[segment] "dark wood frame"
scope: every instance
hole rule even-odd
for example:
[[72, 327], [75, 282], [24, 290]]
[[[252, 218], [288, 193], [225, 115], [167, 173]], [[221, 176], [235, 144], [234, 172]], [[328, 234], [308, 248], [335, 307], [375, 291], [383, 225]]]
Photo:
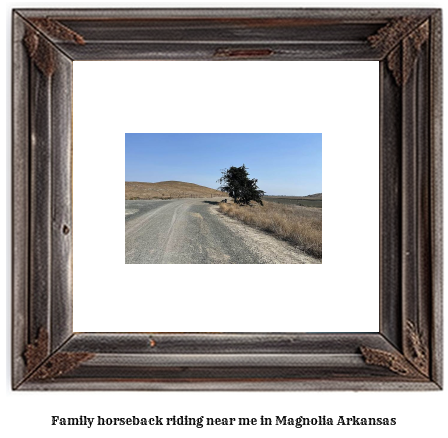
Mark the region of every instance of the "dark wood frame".
[[[13, 389], [32, 390], [73, 389], [204, 390], [426, 390], [442, 388], [442, 63], [441, 10], [432, 9], [249, 9], [29, 10], [13, 11]], [[217, 333], [72, 333], [72, 159], [72, 60], [181, 59], [227, 61], [260, 59], [268, 61], [297, 60], [379, 60], [380, 99], [380, 333]]]

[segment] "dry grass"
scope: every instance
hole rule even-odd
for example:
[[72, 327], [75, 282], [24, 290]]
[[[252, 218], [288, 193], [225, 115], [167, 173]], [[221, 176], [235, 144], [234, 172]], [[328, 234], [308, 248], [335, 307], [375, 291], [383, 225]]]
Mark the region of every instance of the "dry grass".
[[219, 210], [231, 217], [238, 219], [247, 224], [269, 232], [282, 239], [289, 241], [305, 252], [318, 258], [322, 258], [322, 209], [287, 205], [268, 202], [264, 202], [264, 206], [255, 205], [251, 206], [241, 206], [231, 203], [220, 203]]
[[163, 199], [201, 197], [222, 197], [226, 196], [222, 192], [206, 187], [190, 183], [175, 181], [166, 181], [155, 183], [139, 182], [125, 182], [125, 200], [138, 199]]

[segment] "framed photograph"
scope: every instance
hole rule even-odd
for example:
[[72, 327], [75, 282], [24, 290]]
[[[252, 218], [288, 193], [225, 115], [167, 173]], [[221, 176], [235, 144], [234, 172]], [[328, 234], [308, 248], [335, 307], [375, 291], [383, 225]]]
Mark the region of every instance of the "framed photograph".
[[[17, 9], [13, 13], [13, 389], [26, 390], [440, 390], [442, 386], [442, 21], [439, 9]], [[308, 244], [259, 224], [263, 203], [293, 212], [320, 222], [320, 240]], [[237, 187], [230, 175], [244, 175], [244, 190]], [[313, 173], [322, 185], [307, 185], [312, 178], [293, 177]], [[252, 249], [246, 253], [236, 247], [240, 242]], [[253, 216], [244, 223], [240, 210]], [[123, 223], [123, 195], [125, 195], [125, 227]]]

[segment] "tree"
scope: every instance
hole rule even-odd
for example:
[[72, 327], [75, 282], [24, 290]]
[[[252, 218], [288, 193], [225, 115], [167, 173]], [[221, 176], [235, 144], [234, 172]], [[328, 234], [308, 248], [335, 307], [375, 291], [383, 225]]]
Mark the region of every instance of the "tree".
[[240, 167], [231, 167], [222, 171], [221, 170], [222, 176], [217, 182], [221, 184], [219, 190], [228, 193], [230, 197], [232, 197], [235, 203], [241, 205], [249, 205], [250, 201], [253, 200], [263, 206], [262, 197], [265, 192], [259, 189], [257, 185], [258, 179], [249, 179], [248, 169], [247, 169], [244, 164]]

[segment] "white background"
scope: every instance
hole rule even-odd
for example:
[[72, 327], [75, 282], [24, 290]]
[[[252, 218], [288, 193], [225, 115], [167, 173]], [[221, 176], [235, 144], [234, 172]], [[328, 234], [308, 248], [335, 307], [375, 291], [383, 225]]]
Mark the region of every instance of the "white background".
[[[377, 332], [379, 328], [379, 121], [379, 62], [198, 62], [192, 61], [126, 62], [74, 62], [74, 202], [73, 225], [74, 247], [74, 331], [275, 332]], [[324, 210], [323, 215], [323, 265], [124, 265], [125, 228], [124, 221], [125, 134], [129, 132], [195, 133], [200, 132], [322, 133]]]
[[[6, 215], [1, 218], [6, 224], [5, 261], [2, 265], [2, 275], [5, 280], [4, 339], [2, 354], [2, 415], [0, 428], [3, 436], [21, 436], [70, 437], [93, 436], [121, 437], [125, 434], [134, 437], [161, 436], [170, 436], [177, 432], [183, 436], [228, 436], [229, 432], [236, 436], [286, 436], [321, 437], [394, 437], [399, 436], [416, 437], [429, 436], [444, 437], [448, 431], [446, 420], [447, 392], [375, 393], [355, 392], [315, 393], [218, 393], [214, 392], [184, 393], [143, 393], [129, 392], [114, 393], [40, 392], [36, 393], [14, 392], [10, 391], [10, 339], [11, 335], [10, 262], [11, 247], [10, 236], [10, 163], [11, 157], [10, 148], [6, 146], [4, 155], [5, 165], [5, 195]], [[237, 428], [195, 429], [142, 429], [128, 428], [88, 429], [84, 427], [58, 428], [50, 426], [50, 415], [71, 416], [149, 416], [153, 415], [168, 416], [172, 415], [248, 417], [287, 415], [295, 417], [325, 415], [334, 417], [344, 415], [396, 417], [398, 424], [394, 428], [360, 427], [306, 428], [299, 430], [285, 426], [267, 429], [256, 427], [246, 430]], [[80, 7], [111, 6], [129, 7], [143, 5], [132, 3], [118, 5], [111, 3], [77, 3], [5, 2], [5, 71], [5, 107], [6, 117], [2, 119], [2, 126], [6, 136], [6, 145], [10, 144], [10, 10], [13, 7], [29, 7], [76, 6]], [[337, 2], [315, 3], [244, 3], [243, 6], [328, 7], [334, 6], [405, 7], [442, 7], [442, 1], [431, 2], [343, 3]], [[237, 5], [218, 3], [222, 6], [233, 6]], [[179, 6], [179, 3], [162, 6]], [[208, 3], [196, 6], [212, 5]]]

